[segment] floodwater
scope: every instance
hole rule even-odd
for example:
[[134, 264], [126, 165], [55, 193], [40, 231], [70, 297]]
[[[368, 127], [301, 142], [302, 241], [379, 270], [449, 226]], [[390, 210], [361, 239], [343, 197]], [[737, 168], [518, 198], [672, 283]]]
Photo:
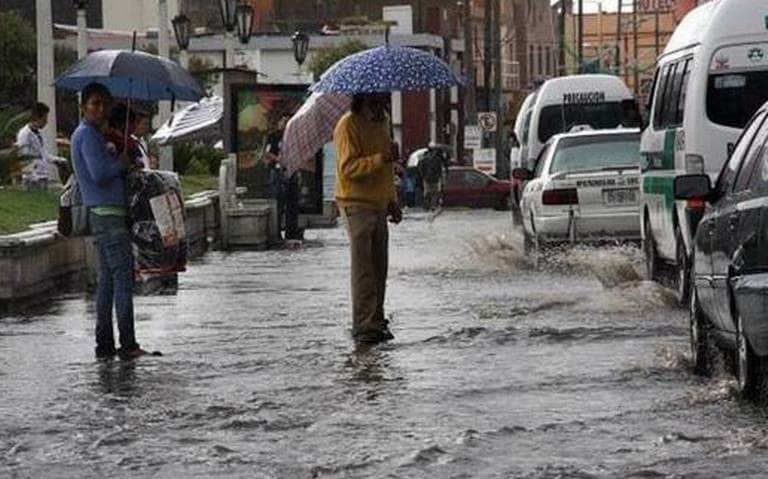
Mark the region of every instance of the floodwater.
[[309, 242], [301, 249], [264, 252], [210, 253], [181, 276], [178, 296], [137, 297], [137, 336], [147, 349], [161, 349], [166, 356], [97, 363], [92, 356], [93, 300], [77, 293], [47, 300], [24, 314], [0, 319], [0, 477], [161, 477], [241, 477], [245, 478], [384, 477], [764, 477], [768, 462], [768, 427], [762, 410], [740, 400], [727, 374], [706, 380], [693, 376], [687, 363], [687, 314], [675, 308], [669, 291], [639, 278], [640, 252], [631, 248], [583, 249], [560, 253], [534, 270], [519, 253], [519, 238], [510, 230], [508, 214], [488, 211], [451, 211], [435, 216], [414, 212], [391, 231], [391, 263], [388, 305], [396, 341], [367, 351], [355, 351], [349, 336], [347, 249], [343, 228], [307, 232]]

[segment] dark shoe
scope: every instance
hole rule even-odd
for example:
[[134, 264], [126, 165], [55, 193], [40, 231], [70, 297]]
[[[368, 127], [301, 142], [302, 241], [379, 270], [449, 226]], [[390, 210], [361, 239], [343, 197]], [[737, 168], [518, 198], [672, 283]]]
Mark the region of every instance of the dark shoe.
[[357, 333], [353, 333], [353, 337], [356, 342], [359, 343], [375, 344], [395, 339], [393, 335], [386, 324], [381, 329], [377, 330]]
[[122, 348], [118, 350], [118, 354], [121, 359], [133, 359], [149, 354], [149, 353], [137, 345], [134, 349], [128, 350], [127, 351]]
[[113, 358], [118, 352], [113, 348], [107, 348], [95, 347], [95, 355], [97, 360], [105, 360]]

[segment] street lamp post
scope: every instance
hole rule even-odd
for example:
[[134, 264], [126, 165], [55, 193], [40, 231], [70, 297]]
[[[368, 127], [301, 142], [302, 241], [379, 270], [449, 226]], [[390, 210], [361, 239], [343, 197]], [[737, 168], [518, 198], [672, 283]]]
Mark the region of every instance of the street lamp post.
[[180, 51], [179, 57], [181, 66], [186, 69], [189, 67], [188, 50], [190, 39], [190, 32], [191, 20], [183, 13], [175, 16], [172, 20], [172, 24], [177, 45]]
[[252, 34], [254, 21], [254, 10], [251, 5], [243, 4], [239, 4], [236, 8], [237, 34], [239, 39], [242, 44], [247, 44], [249, 41]]
[[223, 25], [225, 29], [225, 67], [230, 67], [234, 66], [234, 50], [231, 39], [233, 33], [237, 26], [236, 11], [238, 3], [238, 0], [218, 0], [218, 3]]
[[78, 59], [85, 57], [87, 54], [87, 18], [86, 11], [88, 0], [72, 0], [77, 12], [77, 45]]
[[301, 67], [306, 58], [308, 50], [309, 42], [309, 36], [301, 31], [296, 31], [293, 35], [291, 39], [293, 44], [294, 56], [296, 63]]

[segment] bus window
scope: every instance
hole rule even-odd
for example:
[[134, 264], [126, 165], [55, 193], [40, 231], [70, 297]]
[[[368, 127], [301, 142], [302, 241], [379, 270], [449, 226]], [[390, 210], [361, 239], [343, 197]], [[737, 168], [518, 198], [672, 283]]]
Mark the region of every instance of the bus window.
[[684, 65], [683, 62], [678, 62], [674, 65], [674, 69], [670, 73], [670, 78], [668, 81], [664, 104], [663, 112], [662, 127], [665, 128], [676, 126], [676, 122], [678, 101], [683, 74]]
[[731, 73], [710, 75], [708, 82], [706, 107], [708, 119], [717, 124], [737, 128], [742, 128], [761, 105], [768, 100], [768, 71], [749, 71], [751, 72]]

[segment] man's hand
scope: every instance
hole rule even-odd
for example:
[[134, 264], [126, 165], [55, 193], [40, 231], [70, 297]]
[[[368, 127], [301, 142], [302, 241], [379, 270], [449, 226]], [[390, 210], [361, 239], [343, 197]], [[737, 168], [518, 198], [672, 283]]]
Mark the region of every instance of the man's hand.
[[402, 211], [398, 203], [393, 201], [388, 204], [387, 213], [389, 217], [390, 222], [397, 224], [402, 221]]

